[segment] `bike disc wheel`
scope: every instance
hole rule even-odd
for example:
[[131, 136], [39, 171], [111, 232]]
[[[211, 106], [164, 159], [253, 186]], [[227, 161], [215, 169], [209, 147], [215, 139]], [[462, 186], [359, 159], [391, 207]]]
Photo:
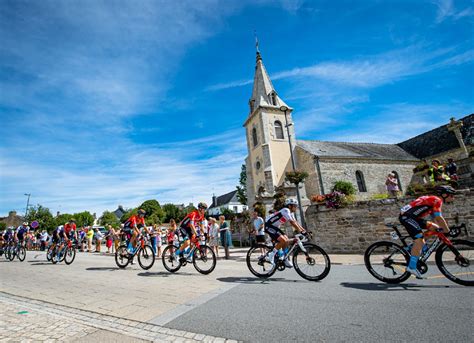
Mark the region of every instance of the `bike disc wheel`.
[[146, 245], [138, 251], [138, 262], [139, 264], [142, 269], [146, 270], [150, 269], [153, 265], [155, 261], [155, 257], [154, 252], [151, 246], [147, 245]]
[[216, 264], [216, 257], [214, 252], [209, 246], [205, 245], [201, 245], [200, 247], [195, 249], [193, 255], [193, 264], [195, 268], [199, 273], [204, 274], [208, 274], [212, 272], [215, 268]]
[[76, 254], [76, 249], [73, 247], [67, 247], [65, 252], [64, 255], [64, 260], [67, 265], [69, 265], [74, 261]]
[[474, 286], [474, 242], [466, 240], [453, 240], [452, 242], [455, 249], [461, 254], [458, 258], [447, 244], [441, 245], [437, 250], [435, 257], [436, 263], [440, 271], [444, 275], [450, 280], [456, 283], [466, 286]]
[[298, 248], [293, 254], [293, 265], [297, 273], [302, 277], [307, 280], [312, 281], [319, 281], [325, 278], [329, 273], [331, 265], [329, 257], [325, 251], [321, 248], [315, 244], [309, 243], [302, 244], [306, 250], [306, 253]]
[[181, 264], [179, 261], [179, 257], [177, 256], [177, 252], [178, 248], [172, 245], [168, 245], [163, 251], [162, 256], [162, 263], [166, 270], [173, 273], [177, 271], [181, 268]]
[[22, 262], [25, 260], [26, 256], [26, 249], [23, 247], [19, 247], [17, 251], [17, 255], [18, 259]]
[[[256, 276], [260, 278], [267, 278], [272, 276], [276, 271], [276, 265], [277, 264], [273, 265], [268, 261], [266, 259], [267, 254], [273, 250], [273, 248], [266, 245], [259, 245], [250, 248], [247, 254], [246, 259], [247, 266], [251, 273]], [[261, 250], [263, 249], [263, 255]]]
[[401, 246], [395, 243], [387, 241], [381, 241], [373, 244], [366, 249], [364, 256], [365, 265], [370, 274], [379, 280], [391, 284], [396, 284], [407, 280], [411, 274], [406, 271], [410, 256]]
[[129, 257], [129, 253], [126, 245], [121, 245], [116, 251], [115, 255], [115, 259], [116, 263], [119, 268], [124, 268], [128, 265], [130, 261]]

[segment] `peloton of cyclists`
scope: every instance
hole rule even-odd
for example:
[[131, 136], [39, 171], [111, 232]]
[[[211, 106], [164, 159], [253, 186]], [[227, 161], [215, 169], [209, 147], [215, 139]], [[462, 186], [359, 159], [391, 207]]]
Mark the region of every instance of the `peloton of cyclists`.
[[[437, 196], [432, 195], [422, 196], [411, 202], [407, 205], [401, 208], [401, 212], [399, 217], [400, 223], [404, 226], [414, 242], [412, 247], [410, 260], [406, 270], [419, 279], [423, 278], [417, 267], [418, 260], [425, 242], [422, 231], [424, 230], [449, 232], [449, 227], [441, 212], [443, 202], [449, 203], [453, 201], [456, 193], [455, 189], [450, 186], [439, 186], [435, 188]], [[431, 215], [432, 222], [426, 219]]]

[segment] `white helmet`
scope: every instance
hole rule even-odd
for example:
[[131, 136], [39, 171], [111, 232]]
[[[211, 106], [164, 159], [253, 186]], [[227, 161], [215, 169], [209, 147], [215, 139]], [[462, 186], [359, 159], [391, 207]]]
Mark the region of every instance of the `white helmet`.
[[296, 199], [292, 198], [288, 198], [287, 200], [286, 198], [284, 205], [287, 206], [292, 205], [296, 205], [296, 206], [298, 205], [298, 201]]

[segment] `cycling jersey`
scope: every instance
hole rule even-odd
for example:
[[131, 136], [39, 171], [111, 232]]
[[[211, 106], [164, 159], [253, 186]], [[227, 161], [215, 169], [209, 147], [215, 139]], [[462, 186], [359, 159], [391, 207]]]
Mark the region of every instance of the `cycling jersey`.
[[68, 237], [69, 237], [71, 233], [76, 230], [76, 224], [74, 223], [70, 224], [68, 223], [64, 225], [64, 231]]
[[65, 233], [64, 228], [63, 226], [59, 226], [58, 228], [53, 231], [53, 243], [59, 243], [59, 242], [63, 237], [64, 231]]
[[265, 223], [265, 232], [270, 236], [272, 240], [276, 241], [282, 235], [284, 235], [283, 231], [280, 228], [281, 225], [289, 221], [296, 221], [293, 213], [287, 208], [284, 208], [279, 211], [275, 213], [268, 218]]
[[197, 224], [201, 224], [204, 220], [205, 219], [204, 214], [202, 214], [197, 210], [195, 210], [188, 214], [182, 221], [180, 225], [181, 227], [186, 228], [191, 228], [191, 224], [193, 224], [195, 227]]
[[401, 208], [401, 214], [403, 215], [410, 216], [418, 218], [422, 218], [430, 215], [441, 216], [442, 199], [436, 196], [422, 196], [413, 201], [409, 204]]
[[30, 227], [21, 225], [16, 229], [16, 233], [19, 240], [23, 240], [25, 236], [26, 232], [27, 234], [29, 230], [29, 228]]
[[145, 221], [144, 217], [141, 217], [137, 215], [132, 215], [124, 224], [124, 228], [133, 228], [136, 226], [138, 227], [145, 226]]

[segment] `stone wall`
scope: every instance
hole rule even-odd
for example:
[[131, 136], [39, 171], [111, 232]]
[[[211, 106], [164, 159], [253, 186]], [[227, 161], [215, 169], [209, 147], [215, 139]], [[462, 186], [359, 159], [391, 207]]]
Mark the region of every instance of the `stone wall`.
[[[363, 253], [369, 245], [376, 241], [386, 239], [390, 240], [390, 230], [383, 224], [388, 223], [395, 223], [399, 224], [398, 219], [399, 209], [414, 198], [403, 198], [398, 200], [392, 199], [365, 201], [360, 201], [338, 210], [328, 209], [324, 206], [312, 205], [306, 210], [306, 220], [308, 227], [314, 234], [314, 241], [321, 246], [329, 253]], [[469, 239], [474, 239], [474, 188], [457, 195], [454, 203], [443, 205], [443, 213], [449, 225], [454, 225], [456, 220], [460, 223], [467, 223]]]

